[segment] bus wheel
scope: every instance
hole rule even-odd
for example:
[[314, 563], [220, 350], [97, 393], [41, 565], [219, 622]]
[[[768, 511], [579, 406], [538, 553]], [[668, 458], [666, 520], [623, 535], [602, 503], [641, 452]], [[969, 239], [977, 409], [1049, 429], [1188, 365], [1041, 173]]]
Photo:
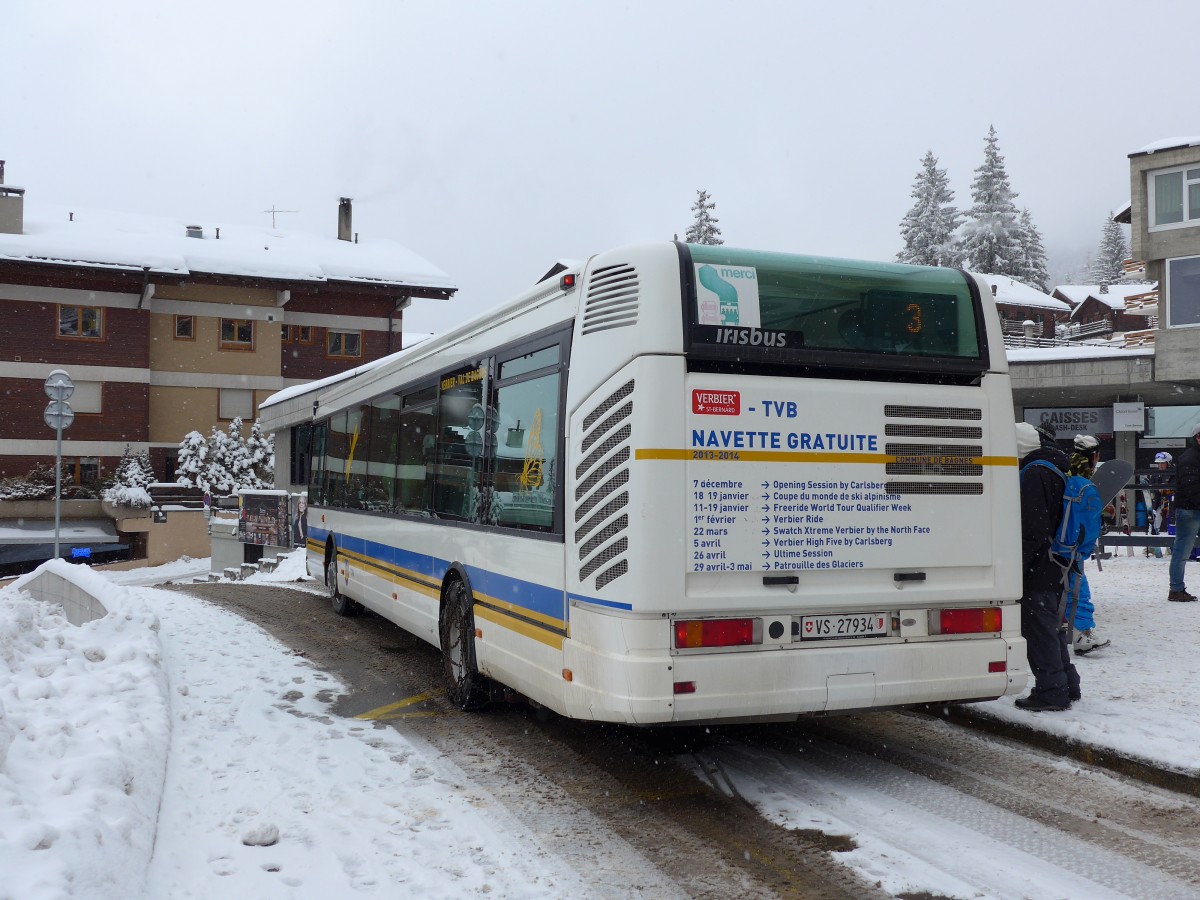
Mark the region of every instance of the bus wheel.
[[477, 671], [474, 641], [474, 625], [471, 594], [464, 582], [456, 578], [447, 586], [439, 624], [440, 638], [443, 655], [443, 667], [448, 687], [448, 696], [451, 703], [464, 711], [477, 710], [486, 705], [488, 694], [484, 679]]
[[330, 598], [333, 611], [340, 616], [352, 616], [357, 611], [358, 605], [349, 598], [341, 593], [338, 587], [337, 558], [336, 552], [330, 555], [325, 574], [327, 590]]

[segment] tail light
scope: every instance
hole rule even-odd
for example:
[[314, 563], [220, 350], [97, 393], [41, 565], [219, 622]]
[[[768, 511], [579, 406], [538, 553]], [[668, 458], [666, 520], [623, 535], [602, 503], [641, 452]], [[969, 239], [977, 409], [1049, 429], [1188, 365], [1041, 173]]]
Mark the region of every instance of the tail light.
[[738, 646], [761, 643], [761, 620], [750, 618], [738, 619], [678, 620], [674, 623], [675, 635], [675, 648], [680, 649]]
[[986, 607], [984, 608], [953, 608], [930, 611], [930, 630], [932, 634], [958, 634], [997, 633], [1002, 630], [1002, 609], [998, 607]]

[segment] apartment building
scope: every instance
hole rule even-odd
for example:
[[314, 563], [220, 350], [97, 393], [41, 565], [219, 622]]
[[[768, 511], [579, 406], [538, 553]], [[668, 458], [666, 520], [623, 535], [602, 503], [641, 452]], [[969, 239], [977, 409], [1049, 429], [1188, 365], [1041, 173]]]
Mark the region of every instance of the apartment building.
[[5, 184], [0, 161], [0, 395], [0, 477], [20, 475], [55, 456], [55, 433], [43, 422], [45, 379], [53, 368], [66, 369], [77, 387], [69, 402], [76, 416], [63, 437], [63, 455], [77, 483], [110, 474], [125, 448], [149, 449], [158, 479], [172, 480], [177, 445], [186, 433], [226, 426], [235, 416], [252, 421], [260, 401], [286, 387], [335, 374], [401, 349], [403, 311], [415, 300], [446, 301], [457, 289], [444, 272], [403, 246], [388, 240], [359, 241], [352, 229], [352, 201], [343, 197], [337, 211], [337, 237], [321, 238], [273, 228], [207, 224], [28, 204], [26, 189]]

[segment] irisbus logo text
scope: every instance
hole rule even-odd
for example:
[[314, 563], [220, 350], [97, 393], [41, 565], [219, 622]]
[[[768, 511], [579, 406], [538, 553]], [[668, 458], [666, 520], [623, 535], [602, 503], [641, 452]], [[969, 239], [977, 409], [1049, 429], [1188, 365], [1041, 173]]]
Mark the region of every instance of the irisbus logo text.
[[692, 410], [695, 414], [718, 415], [740, 415], [740, 392], [736, 391], [702, 390], [697, 389], [692, 391]]

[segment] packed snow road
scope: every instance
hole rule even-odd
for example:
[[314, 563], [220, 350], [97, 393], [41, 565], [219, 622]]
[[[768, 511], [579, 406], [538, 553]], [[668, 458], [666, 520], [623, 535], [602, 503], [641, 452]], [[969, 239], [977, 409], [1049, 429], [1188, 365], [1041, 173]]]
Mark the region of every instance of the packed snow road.
[[469, 715], [448, 707], [440, 692], [440, 658], [434, 649], [371, 614], [340, 620], [320, 594], [262, 586], [203, 584], [177, 588], [242, 614], [349, 685], [334, 710], [392, 726], [452, 759], [604, 896], [620, 883], [643, 895], [856, 897], [907, 893], [916, 885], [928, 896], [1184, 897], [1200, 895], [1200, 803], [1196, 800], [920, 715], [879, 713], [756, 728], [642, 730], [568, 721], [515, 704]]

